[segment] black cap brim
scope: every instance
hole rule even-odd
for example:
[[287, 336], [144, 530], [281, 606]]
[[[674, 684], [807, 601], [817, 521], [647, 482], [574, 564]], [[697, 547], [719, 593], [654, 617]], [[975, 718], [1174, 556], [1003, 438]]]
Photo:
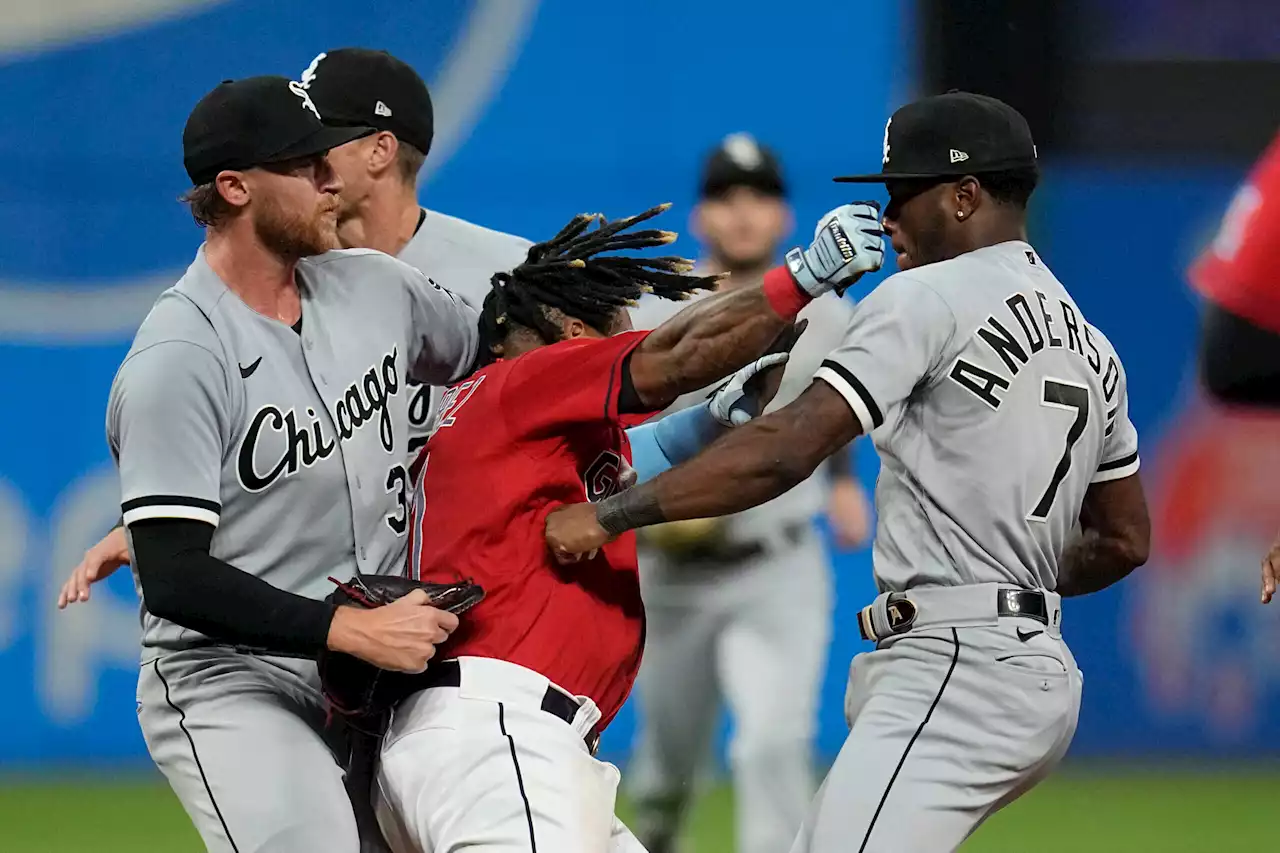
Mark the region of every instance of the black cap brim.
[[936, 173], [874, 173], [870, 174], [834, 177], [832, 181], [843, 183], [884, 183], [889, 181], [904, 180], [939, 179], [944, 179], [953, 176]]
[[334, 148], [349, 142], [375, 133], [377, 129], [370, 127], [338, 127], [325, 125], [308, 136], [263, 160], [263, 164], [275, 163], [325, 153]]

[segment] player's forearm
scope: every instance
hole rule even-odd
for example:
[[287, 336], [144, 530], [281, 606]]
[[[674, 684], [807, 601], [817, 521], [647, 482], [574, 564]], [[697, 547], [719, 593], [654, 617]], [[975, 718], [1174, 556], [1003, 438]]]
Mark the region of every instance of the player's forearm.
[[727, 429], [710, 413], [708, 405], [704, 404], [676, 412], [660, 420], [627, 430], [627, 434], [632, 446], [632, 460], [639, 482], [647, 481], [670, 468], [687, 460], [712, 442]]
[[597, 516], [605, 529], [612, 533], [669, 521], [720, 516], [735, 513], [763, 503], [784, 493], [808, 477], [825, 456], [820, 444], [792, 441], [786, 418], [782, 412], [759, 419], [730, 431], [693, 459], [662, 474], [650, 481], [619, 493], [597, 504]]
[[784, 329], [794, 321], [796, 314], [807, 300], [802, 294], [788, 302], [775, 296], [781, 291], [789, 300], [792, 293], [801, 293], [783, 266], [766, 275], [765, 284], [715, 294], [687, 308], [649, 334], [632, 355], [629, 366], [634, 387], [641, 400], [651, 408], [664, 408], [682, 394], [700, 389], [749, 363], [767, 349]]
[[326, 603], [287, 592], [208, 554], [213, 527], [202, 522], [164, 519], [133, 524], [132, 531], [137, 569], [145, 605], [150, 613], [221, 642], [263, 649], [282, 654], [316, 655], [326, 645], [333, 608]]
[[1104, 535], [1095, 530], [1086, 529], [1079, 538], [1065, 549], [1056, 590], [1063, 598], [1089, 594], [1106, 588], [1122, 580], [1147, 560], [1145, 550], [1139, 548], [1128, 536]]

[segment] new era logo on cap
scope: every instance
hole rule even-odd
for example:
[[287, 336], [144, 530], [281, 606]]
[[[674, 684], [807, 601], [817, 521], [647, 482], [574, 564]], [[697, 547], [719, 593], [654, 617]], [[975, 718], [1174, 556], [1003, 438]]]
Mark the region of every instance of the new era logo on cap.
[[380, 100], [376, 102], [374, 109], [374, 114], [379, 116], [388, 117], [392, 117], [392, 110], [382, 101]]
[[949, 153], [950, 161], [953, 164], [965, 161], [969, 159], [969, 155], [965, 152], [952, 148]]

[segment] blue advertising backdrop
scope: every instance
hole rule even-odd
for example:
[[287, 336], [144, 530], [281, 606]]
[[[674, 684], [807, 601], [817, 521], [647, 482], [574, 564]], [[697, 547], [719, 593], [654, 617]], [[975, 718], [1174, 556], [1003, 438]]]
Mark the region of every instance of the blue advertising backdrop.
[[[118, 516], [118, 490], [104, 439], [103, 409], [111, 377], [150, 301], [188, 264], [201, 236], [175, 198], [185, 189], [179, 136], [190, 105], [221, 79], [265, 72], [297, 76], [318, 51], [351, 44], [384, 48], [414, 64], [432, 84], [440, 124], [423, 183], [423, 201], [440, 210], [535, 239], [548, 234], [579, 209], [623, 215], [667, 199], [676, 203], [668, 227], [680, 227], [691, 205], [700, 156], [726, 132], [749, 130], [780, 151], [793, 192], [801, 241], [815, 218], [846, 198], [829, 176], [878, 163], [884, 122], [893, 107], [912, 95], [908, 12], [888, 3], [833, 12], [830, 3], [775, 4], [766, 0], [592, 4], [529, 0], [374, 1], [97, 0], [64, 21], [58, 11], [18, 20], [0, 38], [0, 84], [9, 120], [0, 124], [0, 395], [8, 409], [0, 437], [0, 768], [146, 762], [134, 715], [137, 603], [128, 573], [119, 573], [90, 604], [59, 613], [52, 606], [63, 575]], [[1183, 500], [1199, 491], [1201, 472], [1232, 464], [1216, 457], [1275, 436], [1270, 423], [1241, 423], [1201, 408], [1185, 391], [1196, 313], [1182, 271], [1211, 232], [1246, 164], [1158, 172], [1061, 163], [1049, 165], [1033, 239], [1093, 322], [1109, 334], [1127, 362], [1134, 418], [1145, 438], [1144, 463], [1158, 517], [1179, 535], [1137, 579], [1067, 609], [1066, 631], [1086, 674], [1085, 706], [1074, 753], [1255, 753], [1278, 740], [1276, 623], [1254, 605], [1254, 560], [1268, 531], [1229, 525], [1219, 501]], [[851, 627], [853, 611], [873, 592], [866, 552], [835, 557], [839, 606], [816, 748], [831, 757], [842, 741], [841, 697], [848, 658], [864, 648]], [[607, 735], [606, 749], [618, 758], [628, 750], [634, 721], [628, 708]], [[869, 485], [876, 474], [875, 456], [864, 442], [856, 464]], [[1277, 473], [1275, 462], [1253, 458], [1251, 471]], [[1232, 501], [1266, 502], [1256, 493]]]

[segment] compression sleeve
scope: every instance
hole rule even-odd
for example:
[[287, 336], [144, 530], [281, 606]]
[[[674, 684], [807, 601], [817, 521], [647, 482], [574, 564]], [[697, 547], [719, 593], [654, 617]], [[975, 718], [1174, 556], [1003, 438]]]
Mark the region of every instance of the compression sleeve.
[[286, 592], [209, 554], [214, 525], [201, 521], [168, 518], [137, 521], [130, 525], [134, 558], [145, 606], [150, 613], [221, 642], [277, 653], [314, 657], [325, 647], [334, 605]]
[[712, 416], [708, 405], [704, 404], [685, 409], [667, 416], [655, 423], [644, 424], [626, 431], [632, 447], [632, 463], [637, 473], [638, 481], [643, 482], [692, 457], [717, 438], [726, 429]]

